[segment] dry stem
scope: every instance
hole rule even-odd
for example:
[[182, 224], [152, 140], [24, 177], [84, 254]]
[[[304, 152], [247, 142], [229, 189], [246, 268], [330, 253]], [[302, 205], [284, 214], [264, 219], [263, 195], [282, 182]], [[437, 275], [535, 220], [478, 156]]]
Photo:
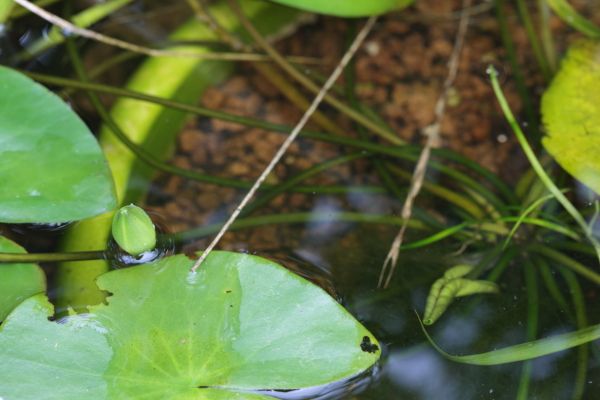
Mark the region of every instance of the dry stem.
[[427, 138], [426, 143], [421, 153], [415, 168], [411, 182], [411, 186], [402, 208], [401, 217], [404, 221], [390, 248], [382, 267], [379, 278], [378, 287], [387, 288], [395, 271], [401, 247], [407, 227], [407, 221], [410, 219], [414, 202], [420, 191], [424, 180], [432, 147], [439, 147], [441, 141], [440, 134], [440, 128], [445, 112], [446, 103], [448, 92], [455, 80], [458, 68], [459, 57], [462, 49], [469, 21], [470, 14], [464, 11], [470, 7], [471, 0], [463, 0], [462, 8], [463, 12], [460, 19], [458, 31], [455, 40], [453, 50], [448, 63], [449, 71], [443, 85], [442, 91], [435, 105], [435, 118], [434, 123], [424, 128], [423, 133]]
[[372, 28], [376, 20], [376, 17], [370, 17], [367, 21], [330, 76], [318, 93], [309, 107], [279, 149], [271, 161], [261, 174], [213, 240], [191, 268], [191, 272], [195, 272], [201, 264], [218, 243], [222, 237], [239, 215], [243, 209], [251, 200], [265, 179], [269, 175], [306, 124], [311, 116], [322, 101], [328, 91], [339, 77], [348, 63], [356, 52]]
[[[112, 46], [133, 52], [155, 57], [167, 57], [198, 58], [214, 60], [241, 61], [269, 61], [271, 57], [261, 54], [218, 52], [220, 53], [197, 51], [187, 51], [167, 50], [151, 48], [134, 44], [118, 39], [87, 29], [79, 27], [64, 19], [34, 4], [27, 0], [13, 0], [18, 4], [47, 21], [63, 30], [64, 34], [74, 34]], [[294, 61], [300, 63], [318, 63], [318, 60], [303, 58], [290, 58], [290, 61]]]

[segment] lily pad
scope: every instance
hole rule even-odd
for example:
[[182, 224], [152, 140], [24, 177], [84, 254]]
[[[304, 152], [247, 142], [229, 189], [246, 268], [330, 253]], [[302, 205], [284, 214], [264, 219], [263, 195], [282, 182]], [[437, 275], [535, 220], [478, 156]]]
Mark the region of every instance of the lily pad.
[[381, 14], [392, 11], [396, 11], [406, 7], [411, 4], [415, 0], [329, 0], [325, 1], [321, 0], [272, 0], [278, 3], [304, 10], [322, 14], [339, 16], [344, 17], [361, 17]]
[[88, 128], [68, 106], [54, 94], [17, 71], [0, 66], [0, 181], [2, 185], [0, 192], [0, 222], [20, 223], [27, 222], [52, 223], [82, 219], [103, 213], [116, 207], [116, 202], [111, 174], [98, 144]]
[[597, 193], [600, 193], [600, 40], [583, 39], [574, 43], [570, 48], [550, 86], [543, 95], [541, 106], [543, 120], [548, 134], [543, 138], [543, 145], [561, 166], [573, 176], [588, 186]]
[[[24, 300], [35, 294], [44, 292], [46, 288], [46, 280], [45, 275], [38, 265], [29, 263], [12, 263], [10, 264], [0, 264], [0, 321], [4, 320], [11, 311]], [[23, 248], [5, 237], [0, 236], [0, 252], [13, 253], [26, 253]]]
[[[110, 272], [98, 278], [99, 287], [111, 293], [107, 304], [93, 307], [90, 314], [71, 316], [65, 326], [46, 320], [51, 310], [41, 296], [28, 299], [11, 314], [0, 329], [0, 348], [11, 348], [0, 355], [0, 391], [6, 398], [32, 399], [42, 397], [48, 399], [79, 399], [85, 387], [86, 398], [102, 399], [135, 398], [142, 396], [146, 399], [253, 399], [268, 398], [266, 390], [287, 390], [319, 386], [356, 376], [374, 364], [380, 356], [379, 346], [372, 334], [368, 331], [323, 290], [274, 263], [259, 257], [227, 252], [213, 252], [196, 274], [188, 271], [194, 262], [183, 255], [169, 257], [156, 263]], [[82, 369], [87, 377], [81, 379]]]

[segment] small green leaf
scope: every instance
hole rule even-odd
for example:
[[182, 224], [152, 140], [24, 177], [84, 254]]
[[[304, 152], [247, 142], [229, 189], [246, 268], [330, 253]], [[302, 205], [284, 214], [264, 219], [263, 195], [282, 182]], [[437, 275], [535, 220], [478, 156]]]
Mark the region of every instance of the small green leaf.
[[0, 66], [0, 181], [2, 185], [0, 192], [0, 221], [14, 223], [34, 222], [52, 223], [83, 219], [113, 209], [116, 203], [111, 175], [98, 144], [86, 126], [71, 109], [54, 94], [17, 71]]
[[272, 0], [278, 3], [304, 10], [322, 14], [332, 15], [346, 17], [358, 17], [382, 14], [387, 12], [404, 8], [411, 4], [413, 0], [318, 0]]
[[144, 210], [137, 206], [130, 204], [119, 209], [115, 214], [112, 221], [112, 235], [114, 239], [121, 248], [128, 253], [135, 256], [154, 249], [156, 245], [156, 230], [152, 221], [148, 215]]
[[541, 106], [542, 116], [547, 132], [543, 140], [543, 145], [563, 168], [576, 178], [588, 186], [597, 193], [600, 193], [600, 41], [588, 39], [584, 39], [574, 43], [569, 50], [550, 86], [543, 95]]
[[431, 288], [427, 299], [423, 322], [426, 325], [432, 325], [443, 314], [455, 298], [474, 294], [491, 293], [499, 292], [496, 284], [490, 281], [478, 280], [474, 280], [463, 278], [474, 269], [469, 265], [458, 265], [449, 269], [445, 272], [443, 277], [435, 281]]
[[[44, 292], [46, 288], [46, 281], [45, 274], [38, 265], [17, 263], [5, 264], [0, 264], [0, 321], [4, 320], [9, 313], [19, 304], [24, 300], [35, 294]], [[22, 247], [0, 235], [0, 252], [13, 253], [26, 253]]]
[[77, 315], [70, 317], [66, 326], [47, 321], [52, 309], [42, 296], [31, 297], [11, 313], [0, 329], [0, 348], [10, 350], [0, 352], [0, 392], [6, 399], [118, 399], [127, 398], [162, 399], [268, 399], [265, 395], [248, 393], [257, 390], [296, 389], [317, 386], [356, 376], [374, 364], [381, 354], [377, 340], [338, 303], [321, 289], [274, 263], [256, 256], [225, 252], [212, 252], [197, 273], [189, 273], [193, 261], [182, 255], [166, 258], [156, 263], [109, 272], [98, 279], [99, 287], [111, 293], [106, 304], [92, 307], [90, 315]]

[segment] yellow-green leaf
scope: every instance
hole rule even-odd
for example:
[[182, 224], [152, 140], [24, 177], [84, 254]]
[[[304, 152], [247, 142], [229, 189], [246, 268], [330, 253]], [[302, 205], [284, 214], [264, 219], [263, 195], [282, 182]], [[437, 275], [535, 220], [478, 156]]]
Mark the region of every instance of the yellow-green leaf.
[[457, 265], [447, 270], [442, 277], [435, 281], [431, 288], [427, 299], [423, 322], [426, 325], [431, 325], [443, 314], [456, 297], [468, 296], [473, 294], [492, 293], [498, 292], [498, 288], [496, 284], [489, 281], [468, 279], [464, 277], [474, 269], [469, 265]]
[[344, 17], [359, 17], [383, 14], [383, 13], [404, 8], [411, 4], [414, 0], [321, 0], [272, 0], [276, 2], [300, 9], [322, 14], [332, 15]]
[[542, 115], [547, 133], [543, 140], [543, 145], [561, 166], [568, 172], [596, 192], [600, 194], [600, 40], [584, 39], [574, 43], [569, 50], [550, 86], [543, 95], [541, 106]]

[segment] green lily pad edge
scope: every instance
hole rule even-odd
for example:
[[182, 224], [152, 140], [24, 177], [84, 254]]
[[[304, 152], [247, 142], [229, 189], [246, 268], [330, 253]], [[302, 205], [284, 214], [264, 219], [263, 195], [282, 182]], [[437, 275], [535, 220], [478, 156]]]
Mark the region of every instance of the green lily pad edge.
[[54, 310], [44, 295], [36, 295], [24, 301], [7, 317], [0, 329], [0, 390], [4, 399], [78, 399], [82, 398], [109, 399], [139, 398], [150, 399], [271, 399], [267, 391], [312, 388], [351, 378], [363, 373], [377, 362], [381, 353], [380, 346], [374, 336], [323, 290], [275, 263], [257, 256], [222, 251], [212, 252], [196, 273], [189, 272], [194, 261], [183, 255], [170, 256], [154, 263], [109, 272], [98, 278], [98, 286], [110, 293], [106, 303], [90, 307], [90, 313], [71, 316], [63, 323], [48, 321]]
[[95, 138], [86, 125], [69, 106], [56, 95], [18, 71], [0, 65], [0, 181], [2, 185], [0, 192], [0, 222], [15, 223], [59, 223], [83, 219], [104, 213], [115, 208], [117, 204], [112, 176], [105, 158]]
[[547, 133], [542, 142], [545, 148], [566, 171], [600, 195], [600, 124], [600, 40], [588, 39], [579, 39], [572, 44], [550, 86], [542, 96], [541, 109], [543, 120]]
[[[44, 293], [46, 289], [46, 278], [44, 272], [37, 264], [29, 263], [9, 263], [5, 264], [0, 264], [0, 321], [4, 320], [11, 311], [23, 301], [33, 295], [39, 293]], [[0, 235], [0, 252], [13, 253], [26, 253], [25, 249], [4, 236]]]

